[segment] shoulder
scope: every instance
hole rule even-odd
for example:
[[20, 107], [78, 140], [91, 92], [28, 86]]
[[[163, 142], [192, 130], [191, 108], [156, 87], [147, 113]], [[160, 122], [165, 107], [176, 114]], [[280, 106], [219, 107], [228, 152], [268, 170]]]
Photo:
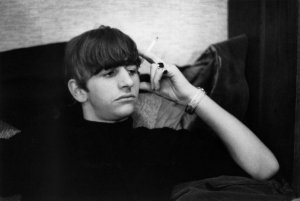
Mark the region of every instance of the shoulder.
[[158, 139], [169, 139], [167, 140], [182, 138], [187, 138], [191, 137], [192, 133], [191, 133], [187, 130], [182, 130], [184, 129], [178, 130], [177, 130], [170, 128], [167, 127], [150, 129], [148, 128], [142, 127], [138, 127], [140, 128], [135, 128], [133, 129], [133, 133], [135, 137], [140, 137], [145, 139], [149, 139], [153, 138]]
[[165, 127], [163, 128], [159, 128], [151, 129], [143, 127], [141, 127], [133, 129], [133, 139], [137, 142], [143, 144], [156, 145], [160, 145], [165, 147], [172, 146], [178, 144], [187, 143], [192, 140], [191, 139], [193, 135], [193, 134], [186, 130], [176, 130], [169, 128]]
[[157, 128], [151, 129], [143, 127], [133, 128], [133, 132], [135, 136], [150, 137], [158, 137], [162, 138], [164, 137], [173, 138], [188, 139], [200, 141], [211, 141], [216, 142], [214, 141], [219, 141], [217, 137], [211, 133], [198, 131], [194, 131], [192, 132], [188, 130], [184, 129], [174, 130], [176, 129], [165, 127], [161, 128]]
[[174, 145], [182, 147], [182, 149], [190, 148], [197, 149], [213, 149], [217, 147], [223, 146], [220, 140], [212, 133], [202, 133], [201, 131], [197, 132], [197, 131], [192, 132], [188, 130], [183, 129], [177, 130], [170, 128], [165, 127], [161, 128], [149, 129], [144, 127], [134, 128], [134, 139], [140, 142], [143, 142], [153, 144], [161, 143], [167, 145]]

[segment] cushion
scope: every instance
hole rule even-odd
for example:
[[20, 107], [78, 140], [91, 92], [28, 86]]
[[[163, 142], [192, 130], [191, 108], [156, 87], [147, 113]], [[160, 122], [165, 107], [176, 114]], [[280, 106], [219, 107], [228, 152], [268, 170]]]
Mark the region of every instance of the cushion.
[[17, 49], [0, 53], [0, 118], [22, 130], [28, 126], [33, 126], [39, 122], [45, 120], [57, 118], [63, 105], [68, 105], [69, 103], [70, 97], [65, 86], [63, 74], [63, 60], [65, 43], [57, 43], [39, 46]]
[[21, 201], [22, 199], [21, 200], [21, 195], [13, 195], [15, 196], [3, 197], [0, 196], [0, 200], [3, 201]]
[[[242, 120], [246, 112], [249, 96], [249, 91], [245, 76], [245, 63], [247, 48], [247, 38], [244, 34], [219, 43], [213, 44], [204, 51], [195, 62], [194, 64], [179, 67], [182, 72], [185, 76], [194, 86], [204, 88], [208, 96], [209, 96], [220, 105], [239, 119]], [[205, 125], [196, 115], [192, 115], [185, 113], [185, 107], [177, 104], [151, 93], [142, 93], [136, 110], [133, 116], [135, 120], [135, 127], [144, 126], [150, 128], [170, 127], [176, 129], [181, 129], [183, 128], [191, 130], [198, 129], [209, 129]]]
[[[5, 122], [0, 120], [0, 160], [1, 164], [0, 165], [0, 200], [7, 201], [14, 201], [21, 200], [19, 195], [15, 195], [16, 189], [18, 188], [16, 184], [15, 174], [15, 170], [21, 166], [17, 162], [16, 158], [18, 158], [17, 153], [21, 153], [20, 150], [21, 144], [19, 139], [22, 139], [21, 135], [19, 134], [21, 131], [13, 126]], [[16, 140], [8, 140], [12, 138]]]
[[0, 139], [8, 139], [21, 132], [20, 130], [5, 122], [0, 120]]
[[254, 201], [278, 201], [291, 200], [294, 196], [292, 189], [284, 182], [279, 182], [273, 179], [265, 181], [261, 181], [253, 179], [247, 177], [233, 176], [217, 176], [219, 177], [208, 178], [180, 184], [174, 187], [171, 197], [172, 200], [181, 201], [196, 200], [207, 201], [214, 200], [223, 201], [227, 200], [234, 201]]

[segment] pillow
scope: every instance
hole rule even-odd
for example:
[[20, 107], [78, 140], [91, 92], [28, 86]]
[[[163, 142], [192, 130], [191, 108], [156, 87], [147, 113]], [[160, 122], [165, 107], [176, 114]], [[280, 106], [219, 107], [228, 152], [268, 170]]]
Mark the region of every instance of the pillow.
[[0, 139], [8, 139], [21, 132], [20, 130], [3, 121], [0, 120]]
[[[13, 195], [14, 190], [13, 189], [17, 186], [13, 185], [15, 184], [14, 174], [13, 176], [12, 172], [14, 173], [15, 168], [18, 168], [18, 165], [14, 164], [15, 160], [16, 154], [19, 150], [15, 145], [15, 143], [10, 140], [9, 139], [21, 132], [20, 130], [5, 122], [0, 120], [0, 164], [1, 162], [0, 169], [0, 200], [3, 201], [17, 201], [21, 200], [21, 196], [19, 195]], [[20, 145], [19, 142], [18, 145]]]
[[[219, 43], [213, 44], [204, 51], [199, 57], [194, 64], [180, 67], [180, 69], [187, 79], [195, 86], [204, 88], [208, 96], [209, 96], [220, 105], [239, 119], [242, 120], [247, 109], [249, 95], [249, 91], [245, 76], [245, 61], [247, 49], [247, 38], [244, 34]], [[201, 129], [209, 129], [205, 125], [196, 115], [192, 115], [185, 113], [185, 106], [179, 105], [154, 94], [148, 93], [142, 93], [140, 95], [136, 110], [133, 117], [135, 123], [134, 126], [137, 127], [144, 126], [150, 128], [154, 128], [169, 127], [175, 129], [182, 129], [182, 128], [190, 130]]]
[[63, 62], [65, 43], [56, 43], [17, 49], [6, 51], [0, 53], [0, 119], [13, 125], [22, 130], [28, 127], [34, 126], [40, 122], [54, 119], [58, 117], [61, 107], [70, 103], [70, 96], [67, 90], [66, 84], [64, 80]]
[[3, 197], [0, 196], [0, 200], [3, 201], [21, 201], [22, 199], [21, 200], [21, 195], [13, 195], [15, 196]]

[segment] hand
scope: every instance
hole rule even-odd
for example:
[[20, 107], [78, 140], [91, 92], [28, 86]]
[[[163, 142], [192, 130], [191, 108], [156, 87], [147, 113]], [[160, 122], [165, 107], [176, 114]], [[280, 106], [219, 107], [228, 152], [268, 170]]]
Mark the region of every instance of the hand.
[[[144, 52], [140, 50], [139, 52], [141, 57], [142, 57], [149, 63], [150, 69], [150, 83], [146, 82], [140, 82], [140, 89], [152, 92], [156, 94], [166, 98], [177, 103], [185, 105], [189, 103], [191, 99], [196, 92], [197, 89], [191, 84], [189, 82], [175, 65], [165, 63], [159, 58], [152, 53], [148, 52]], [[158, 63], [162, 63], [164, 67], [160, 68]]]

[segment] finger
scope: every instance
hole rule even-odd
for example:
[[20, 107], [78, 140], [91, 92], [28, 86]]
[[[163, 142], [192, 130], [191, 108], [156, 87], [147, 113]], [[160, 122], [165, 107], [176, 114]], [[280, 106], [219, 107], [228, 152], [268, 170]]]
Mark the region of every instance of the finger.
[[142, 90], [148, 91], [151, 92], [152, 91], [151, 88], [151, 84], [147, 82], [140, 82], [140, 84], [139, 89]]
[[153, 80], [154, 86], [154, 90], [157, 91], [160, 89], [160, 82], [162, 78], [165, 73], [166, 72], [167, 72], [165, 68], [157, 68], [157, 71], [156, 69], [155, 74]]
[[155, 63], [162, 62], [162, 59], [161, 59], [157, 56], [151, 52], [148, 52], [143, 50], [139, 50], [139, 55], [150, 63]]
[[158, 67], [159, 66], [155, 63], [153, 63], [152, 65], [151, 63], [150, 70], [150, 78], [151, 88], [153, 91], [155, 87], [154, 83], [154, 79], [155, 73]]
[[150, 67], [148, 66], [152, 65], [148, 62], [145, 62], [141, 63], [139, 68], [138, 69], [139, 73], [142, 74], [146, 74], [150, 75]]

